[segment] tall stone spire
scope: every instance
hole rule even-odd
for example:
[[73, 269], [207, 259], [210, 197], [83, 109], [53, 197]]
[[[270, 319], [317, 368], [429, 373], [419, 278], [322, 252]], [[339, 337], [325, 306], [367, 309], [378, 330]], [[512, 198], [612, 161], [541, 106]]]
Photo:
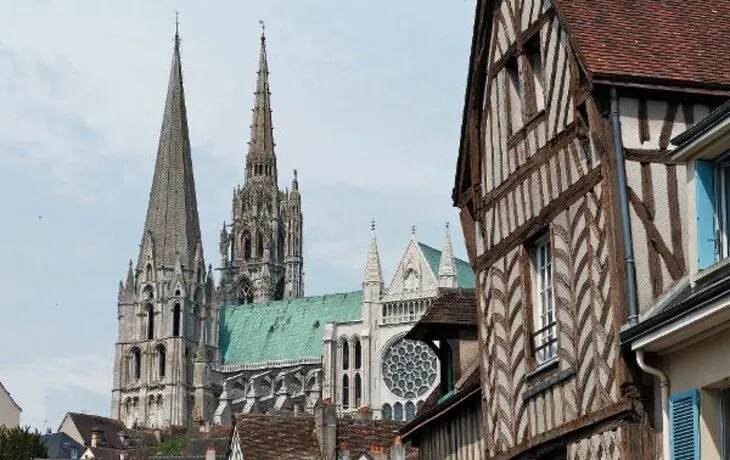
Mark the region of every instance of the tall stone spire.
[[270, 178], [277, 184], [276, 157], [274, 151], [273, 129], [269, 82], [268, 78], [269, 74], [267, 59], [266, 44], [263, 22], [261, 22], [262, 30], [260, 41], [260, 53], [254, 104], [248, 152], [246, 160], [246, 180], [258, 178]]
[[200, 239], [200, 230], [187, 120], [180, 56], [180, 38], [176, 30], [173, 55], [155, 167], [137, 270], [142, 268], [144, 256], [151, 253], [157, 266], [173, 267], [178, 257], [187, 269], [192, 268], [195, 260], [195, 252]]
[[380, 263], [375, 231], [375, 223], [373, 219], [371, 222], [371, 240], [367, 258], [364, 279], [364, 283], [378, 283], [382, 285], [383, 282], [381, 265]]
[[449, 288], [453, 288], [457, 287], [456, 282], [456, 269], [449, 229], [449, 224], [446, 222], [446, 233], [438, 270], [438, 283], [439, 287]]

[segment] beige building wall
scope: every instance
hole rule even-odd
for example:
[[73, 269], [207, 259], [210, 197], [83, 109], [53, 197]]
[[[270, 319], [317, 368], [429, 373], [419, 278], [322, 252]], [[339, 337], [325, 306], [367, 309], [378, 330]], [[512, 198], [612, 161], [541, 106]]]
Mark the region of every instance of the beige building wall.
[[678, 394], [691, 389], [700, 388], [700, 439], [701, 459], [706, 460], [721, 460], [722, 421], [721, 390], [730, 387], [730, 337], [728, 329], [724, 329], [710, 336], [701, 338], [680, 349], [673, 351], [665, 356], [666, 370], [670, 383], [670, 395]]
[[21, 409], [18, 406], [12, 399], [8, 393], [0, 383], [0, 426], [5, 426], [10, 428], [19, 426], [20, 416]]

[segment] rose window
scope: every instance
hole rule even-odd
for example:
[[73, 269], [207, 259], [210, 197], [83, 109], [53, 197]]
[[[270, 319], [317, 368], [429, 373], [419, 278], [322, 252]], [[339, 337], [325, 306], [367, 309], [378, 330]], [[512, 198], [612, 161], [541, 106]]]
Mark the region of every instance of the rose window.
[[382, 366], [382, 375], [387, 388], [397, 397], [409, 399], [419, 397], [427, 393], [437, 378], [437, 358], [434, 352], [422, 342], [409, 340], [400, 340], [387, 349], [383, 357]]

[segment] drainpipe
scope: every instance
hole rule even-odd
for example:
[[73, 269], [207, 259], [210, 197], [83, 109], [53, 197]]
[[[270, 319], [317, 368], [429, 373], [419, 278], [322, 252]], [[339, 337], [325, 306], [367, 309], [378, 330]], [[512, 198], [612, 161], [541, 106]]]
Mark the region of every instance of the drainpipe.
[[629, 325], [634, 327], [638, 322], [638, 313], [636, 297], [636, 280], [629, 207], [628, 197], [627, 192], [628, 188], [626, 176], [619, 112], [619, 103], [616, 88], [612, 87], [610, 90], [610, 114], [613, 131], [613, 138], [617, 169], [619, 196], [624, 244], [626, 274], [627, 280], [627, 292], [629, 312]]
[[647, 365], [644, 358], [644, 350], [639, 348], [636, 352], [636, 357], [637, 363], [641, 370], [658, 378], [660, 382], [661, 394], [662, 420], [662, 440], [663, 458], [669, 458], [669, 451], [670, 447], [669, 440], [669, 382], [665, 374], [660, 370]]

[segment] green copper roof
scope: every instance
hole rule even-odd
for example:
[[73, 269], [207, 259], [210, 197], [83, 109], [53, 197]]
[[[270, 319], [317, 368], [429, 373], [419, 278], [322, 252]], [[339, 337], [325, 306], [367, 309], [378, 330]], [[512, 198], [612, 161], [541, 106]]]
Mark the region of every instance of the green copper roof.
[[359, 320], [361, 315], [361, 291], [274, 301], [264, 303], [222, 307], [220, 314], [220, 345], [223, 364], [242, 364], [321, 357], [323, 352], [323, 335], [324, 327], [327, 322], [339, 322]]
[[[471, 266], [468, 262], [455, 257], [455, 262], [457, 274], [457, 288], [476, 288], [476, 279]], [[419, 242], [420, 249], [428, 262], [435, 276], [438, 276], [438, 270], [442, 252], [425, 244]]]

